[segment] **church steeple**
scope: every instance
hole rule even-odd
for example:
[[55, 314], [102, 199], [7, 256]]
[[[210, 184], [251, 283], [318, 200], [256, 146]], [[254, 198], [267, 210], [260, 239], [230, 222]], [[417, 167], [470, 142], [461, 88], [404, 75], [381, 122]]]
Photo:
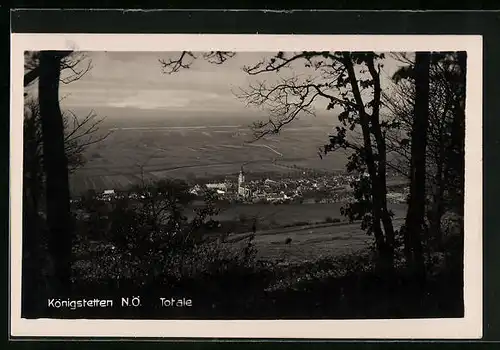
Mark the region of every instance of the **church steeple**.
[[238, 195], [242, 196], [243, 197], [247, 197], [247, 190], [244, 186], [245, 182], [245, 178], [243, 166], [242, 164], [240, 171], [238, 179]]
[[243, 166], [242, 164], [240, 171], [238, 181], [238, 185], [241, 186], [241, 184], [245, 182], [245, 179]]

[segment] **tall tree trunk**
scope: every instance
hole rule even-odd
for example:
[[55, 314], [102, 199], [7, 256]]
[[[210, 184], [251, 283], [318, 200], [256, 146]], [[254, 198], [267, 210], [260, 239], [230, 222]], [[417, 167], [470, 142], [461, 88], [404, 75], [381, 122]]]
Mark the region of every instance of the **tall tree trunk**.
[[449, 112], [450, 102], [451, 97], [448, 96], [443, 110], [439, 117], [439, 119], [434, 121], [434, 126], [437, 130], [436, 141], [434, 147], [434, 153], [430, 156], [434, 158], [434, 161], [436, 170], [435, 179], [430, 179], [433, 183], [432, 192], [432, 206], [429, 217], [431, 238], [434, 240], [435, 248], [441, 251], [443, 242], [442, 238], [441, 222], [445, 209], [445, 203], [444, 196], [446, 184], [448, 176], [447, 161], [446, 163], [447, 156], [446, 154], [448, 141], [445, 135], [445, 129]]
[[71, 271], [72, 226], [72, 220], [70, 210], [70, 198], [67, 159], [64, 144], [64, 127], [59, 102], [59, 87], [61, 59], [68, 54], [52, 51], [43, 51], [40, 56], [39, 75], [39, 100], [43, 147], [44, 162], [43, 162], [46, 178], [47, 224], [49, 232], [49, 250], [54, 266], [54, 280], [50, 282], [56, 292], [61, 296], [69, 292]]
[[374, 62], [374, 54], [371, 54], [367, 61], [367, 64], [369, 71], [374, 83], [374, 95], [373, 110], [371, 118], [371, 128], [375, 138], [378, 156], [378, 165], [377, 174], [378, 182], [376, 184], [381, 207], [381, 219], [384, 229], [386, 240], [386, 257], [391, 266], [393, 265], [395, 235], [391, 216], [390, 216], [387, 204], [387, 183], [386, 179], [387, 173], [387, 161], [386, 142], [380, 124], [380, 113], [381, 95], [380, 72], [376, 70]]
[[[393, 268], [393, 251], [382, 229], [381, 222], [388, 223], [384, 215], [388, 210], [384, 211], [385, 191], [385, 171], [383, 171], [384, 178], [382, 182], [379, 171], [382, 169], [377, 167], [373, 151], [371, 137], [373, 122], [370, 122], [370, 117], [366, 112], [359, 88], [358, 83], [350, 52], [345, 52], [343, 55], [343, 61], [348, 73], [349, 79], [358, 109], [363, 137], [363, 141], [364, 157], [371, 183], [372, 193], [373, 219], [373, 230], [376, 241], [376, 245], [384, 268]], [[376, 100], [375, 96], [373, 105], [376, 110], [380, 107]], [[385, 157], [385, 150], [383, 150], [383, 155], [379, 154], [379, 157]], [[380, 147], [377, 147], [378, 152], [380, 153]], [[383, 167], [386, 167], [384, 162]], [[392, 222], [390, 226], [392, 229]]]
[[426, 154], [429, 102], [429, 79], [430, 53], [424, 52], [417, 52], [415, 62], [415, 81], [416, 87], [414, 117], [412, 132], [411, 157], [411, 169], [410, 197], [405, 226], [405, 233], [407, 236], [404, 243], [409, 246], [405, 248], [410, 254], [411, 260], [408, 262], [420, 279], [425, 279], [425, 266], [421, 238], [424, 227], [425, 214], [426, 184]]
[[[23, 262], [22, 266], [23, 274], [22, 293], [23, 297], [22, 312], [23, 316], [30, 317], [37, 314], [37, 308], [41, 292], [40, 287], [41, 276], [40, 259], [41, 241], [40, 237], [41, 231], [38, 223], [38, 217], [39, 181], [40, 175], [38, 167], [39, 166], [37, 133], [35, 116], [30, 116], [24, 118], [24, 144], [23, 175], [24, 179], [23, 194]], [[38, 290], [40, 293], [33, 293], [33, 290]]]

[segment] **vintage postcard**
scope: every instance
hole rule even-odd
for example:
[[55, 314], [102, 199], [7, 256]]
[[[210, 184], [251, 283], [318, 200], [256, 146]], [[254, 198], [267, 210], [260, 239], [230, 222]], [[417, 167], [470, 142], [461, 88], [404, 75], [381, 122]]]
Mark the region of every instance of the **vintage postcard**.
[[400, 35], [130, 35], [62, 34], [12, 34], [11, 67], [10, 320], [12, 337], [86, 337], [320, 339], [478, 339], [482, 331], [482, 36]]

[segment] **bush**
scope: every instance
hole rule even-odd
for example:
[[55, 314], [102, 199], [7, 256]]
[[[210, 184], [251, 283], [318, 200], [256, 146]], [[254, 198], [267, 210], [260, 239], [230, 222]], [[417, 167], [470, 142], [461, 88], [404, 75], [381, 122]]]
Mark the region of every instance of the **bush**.
[[333, 218], [329, 216], [325, 219], [326, 224], [327, 223], [338, 223], [342, 221], [338, 218]]
[[[185, 295], [198, 301], [198, 308], [184, 311], [188, 317], [213, 318], [249, 317], [262, 318], [312, 318], [316, 317], [347, 318], [379, 318], [439, 316], [459, 317], [462, 312], [460, 289], [460, 269], [451, 269], [449, 262], [433, 273], [426, 288], [422, 290], [416, 287], [413, 277], [403, 268], [396, 268], [392, 273], [376, 269], [374, 252], [370, 249], [338, 257], [329, 257], [293, 264], [282, 265], [275, 262], [261, 262], [256, 259], [256, 252], [250, 239], [240, 245], [213, 242], [200, 244], [184, 251], [171, 251], [160, 260], [154, 261], [148, 266], [135, 262], [122, 252], [113, 250], [97, 255], [96, 260], [89, 259], [86, 266], [79, 267], [88, 273], [89, 279], [85, 282], [87, 290], [97, 289], [101, 294], [110, 283], [118, 287], [107, 294], [123, 295], [124, 280], [141, 289], [137, 292], [144, 296], [148, 293], [163, 293], [166, 289], [171, 293]], [[155, 309], [144, 309], [144, 313], [134, 317], [150, 317]]]
[[138, 287], [150, 284], [181, 283], [186, 280], [195, 280], [199, 281], [216, 280], [224, 276], [231, 276], [249, 274], [255, 271], [257, 265], [256, 258], [256, 250], [249, 239], [243, 246], [238, 247], [218, 242], [209, 242], [191, 246], [179, 247], [167, 251], [159, 249], [146, 251], [140, 256], [135, 255], [129, 250], [124, 247], [120, 248], [107, 244], [102, 244], [93, 248], [87, 245], [86, 249], [96, 251], [93, 255], [75, 262], [73, 268], [76, 278], [84, 283], [104, 281], [119, 286], [120, 280], [127, 281], [133, 281]]
[[252, 271], [256, 265], [256, 250], [249, 240], [244, 247], [235, 247], [228, 244], [213, 242], [202, 244], [196, 247], [183, 257], [182, 264], [179, 264], [176, 272], [179, 279], [186, 278], [198, 278], [220, 276], [220, 275], [240, 273], [246, 271]]

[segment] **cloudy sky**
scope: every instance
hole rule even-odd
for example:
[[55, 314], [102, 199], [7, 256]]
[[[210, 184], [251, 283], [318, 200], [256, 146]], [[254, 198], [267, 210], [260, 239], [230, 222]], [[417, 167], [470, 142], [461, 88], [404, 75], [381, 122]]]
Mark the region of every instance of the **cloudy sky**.
[[189, 69], [185, 69], [173, 74], [163, 74], [159, 60], [178, 57], [180, 53], [132, 53], [110, 52], [94, 52], [87, 54], [92, 61], [92, 70], [80, 80], [61, 88], [61, 95], [67, 95], [63, 104], [69, 107], [91, 108], [108, 107], [106, 108], [175, 111], [198, 111], [237, 110], [243, 107], [241, 102], [236, 99], [231, 90], [247, 84], [247, 76], [241, 70], [241, 65], [257, 61], [262, 56], [257, 54], [245, 54], [230, 60], [221, 66], [211, 64], [201, 59], [196, 61]]
[[[242, 71], [242, 66], [255, 64], [261, 59], [270, 55], [265, 53], [239, 53], [221, 65], [214, 65], [200, 59], [193, 63], [190, 69], [185, 69], [173, 74], [163, 74], [159, 60], [178, 57], [180, 53], [164, 52], [90, 52], [86, 55], [92, 63], [92, 69], [81, 79], [70, 84], [61, 86], [62, 108], [103, 112], [109, 116], [123, 114], [125, 110], [134, 114], [142, 112], [175, 113], [181, 111], [190, 113], [219, 111], [249, 113], [241, 100], [236, 99], [233, 92], [239, 88], [248, 86], [249, 82], [263, 79], [265, 76], [251, 77]], [[387, 60], [384, 64], [384, 75], [391, 74], [397, 66], [393, 60]], [[299, 74], [307, 73], [302, 66], [293, 72]], [[321, 111], [326, 102], [317, 105]]]

